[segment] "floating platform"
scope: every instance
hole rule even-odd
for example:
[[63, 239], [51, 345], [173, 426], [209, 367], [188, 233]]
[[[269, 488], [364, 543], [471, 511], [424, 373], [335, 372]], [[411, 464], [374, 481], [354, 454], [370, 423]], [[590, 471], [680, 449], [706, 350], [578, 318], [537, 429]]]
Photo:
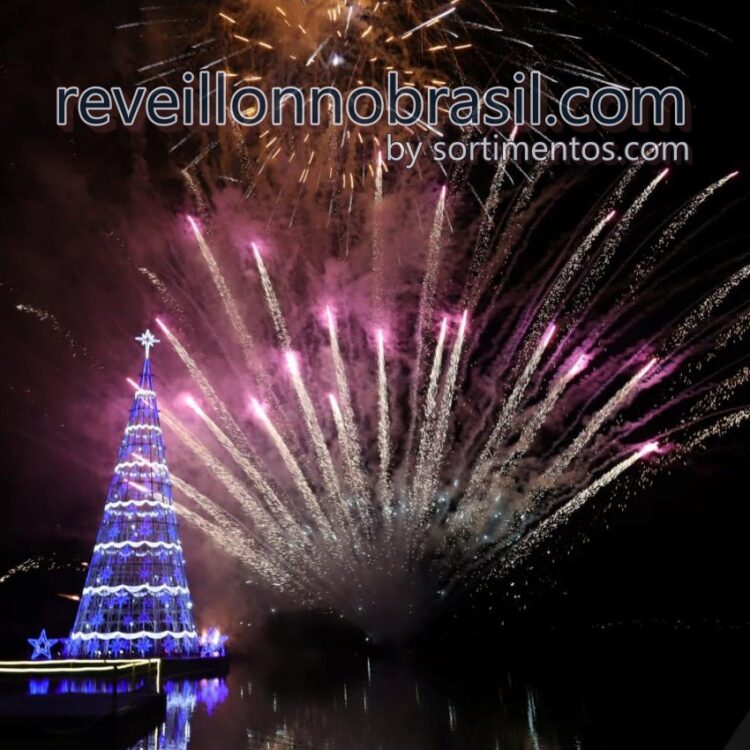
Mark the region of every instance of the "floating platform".
[[164, 679], [214, 677], [225, 676], [229, 670], [229, 659], [225, 656], [192, 658], [111, 660], [105, 659], [0, 662], [0, 748], [28, 748], [31, 740], [34, 747], [128, 748], [165, 719], [166, 699], [160, 688]]
[[160, 692], [161, 662], [157, 659], [137, 659], [133, 660], [54, 660], [42, 662], [0, 662], [0, 746], [4, 748], [53, 748], [69, 747], [92, 748], [104, 747], [117, 749], [129, 747], [165, 719], [166, 697]]

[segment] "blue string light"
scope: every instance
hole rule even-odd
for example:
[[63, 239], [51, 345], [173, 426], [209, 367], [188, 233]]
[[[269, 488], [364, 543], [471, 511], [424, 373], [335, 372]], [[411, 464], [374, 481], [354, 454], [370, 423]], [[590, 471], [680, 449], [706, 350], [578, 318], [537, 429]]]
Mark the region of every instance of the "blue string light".
[[27, 639], [33, 650], [31, 657], [32, 660], [43, 659], [52, 659], [52, 649], [59, 641], [59, 639], [52, 638], [48, 638], [46, 634], [46, 630], [42, 629], [39, 637]]

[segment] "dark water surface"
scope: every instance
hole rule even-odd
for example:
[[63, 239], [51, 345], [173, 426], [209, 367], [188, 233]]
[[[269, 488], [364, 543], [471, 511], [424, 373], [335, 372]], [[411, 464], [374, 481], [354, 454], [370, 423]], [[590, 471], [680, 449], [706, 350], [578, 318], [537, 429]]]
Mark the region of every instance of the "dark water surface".
[[[546, 658], [537, 654], [529, 661], [510, 644], [498, 641], [496, 650], [453, 661], [450, 669], [426, 659], [361, 656], [343, 666], [321, 657], [287, 656], [282, 663], [234, 662], [228, 678], [166, 681], [168, 705], [166, 722], [135, 746], [140, 749], [219, 750], [298, 748], [337, 750], [414, 750], [452, 748], [486, 750], [640, 749], [722, 750], [750, 707], [750, 684], [746, 678], [747, 649], [740, 655], [735, 646], [687, 642], [664, 649], [658, 645], [596, 648], [558, 645]], [[505, 662], [523, 666], [500, 666], [505, 651]]]

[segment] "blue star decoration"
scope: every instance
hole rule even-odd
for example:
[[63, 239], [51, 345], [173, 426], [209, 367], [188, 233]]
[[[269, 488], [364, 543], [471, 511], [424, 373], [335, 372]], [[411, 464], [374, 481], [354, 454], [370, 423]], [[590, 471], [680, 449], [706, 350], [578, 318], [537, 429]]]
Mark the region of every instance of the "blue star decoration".
[[220, 657], [225, 655], [226, 651], [225, 646], [228, 636], [222, 635], [218, 629], [219, 628], [211, 627], [208, 632], [203, 634], [200, 640], [201, 651], [200, 655], [202, 658], [209, 657]]
[[57, 644], [59, 639], [51, 639], [47, 637], [45, 629], [42, 629], [40, 636], [37, 638], [31, 638], [27, 639], [28, 643], [32, 646], [33, 650], [31, 657], [32, 661], [41, 658], [50, 660], [52, 657], [51, 649]]

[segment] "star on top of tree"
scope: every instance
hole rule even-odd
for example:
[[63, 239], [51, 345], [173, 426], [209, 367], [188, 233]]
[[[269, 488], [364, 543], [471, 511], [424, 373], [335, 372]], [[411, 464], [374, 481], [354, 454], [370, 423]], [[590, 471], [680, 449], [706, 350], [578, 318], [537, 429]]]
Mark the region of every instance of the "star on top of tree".
[[143, 346], [145, 350], [145, 356], [148, 360], [150, 352], [150, 348], [159, 343], [161, 341], [148, 329], [139, 336], [135, 337], [135, 340]]

